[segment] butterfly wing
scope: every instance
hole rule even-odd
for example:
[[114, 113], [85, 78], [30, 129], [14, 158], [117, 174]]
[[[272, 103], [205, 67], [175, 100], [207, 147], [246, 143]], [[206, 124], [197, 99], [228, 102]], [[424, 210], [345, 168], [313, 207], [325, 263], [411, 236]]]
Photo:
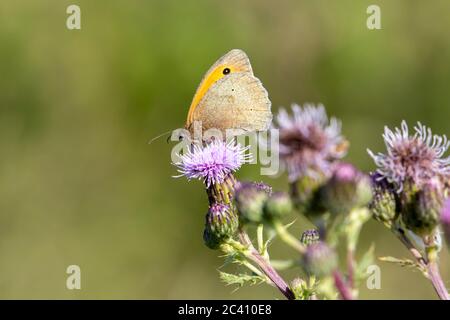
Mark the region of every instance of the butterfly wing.
[[221, 79], [224, 75], [222, 72], [225, 67], [230, 69], [233, 73], [236, 72], [244, 72], [248, 73], [253, 74], [252, 68], [249, 60], [246, 54], [242, 50], [238, 49], [233, 49], [216, 61], [210, 68], [206, 73], [202, 79], [197, 89], [190, 106], [187, 119], [186, 127], [189, 127], [193, 120], [193, 114], [199, 103], [212, 85], [217, 81]]
[[248, 72], [253, 74], [252, 68], [248, 57], [245, 52], [239, 49], [232, 49], [227, 53], [216, 61], [207, 72], [201, 82], [199, 86], [201, 86], [202, 82], [206, 78], [218, 67], [222, 65], [230, 65], [235, 67], [237, 71], [242, 72]]
[[252, 73], [248, 72], [236, 72], [223, 77], [212, 85], [201, 100], [195, 110], [192, 119], [194, 121], [201, 121], [203, 130], [214, 128], [224, 131], [227, 129], [234, 129], [248, 131], [264, 131], [268, 129], [272, 120], [271, 105], [267, 92], [258, 78], [254, 77]]

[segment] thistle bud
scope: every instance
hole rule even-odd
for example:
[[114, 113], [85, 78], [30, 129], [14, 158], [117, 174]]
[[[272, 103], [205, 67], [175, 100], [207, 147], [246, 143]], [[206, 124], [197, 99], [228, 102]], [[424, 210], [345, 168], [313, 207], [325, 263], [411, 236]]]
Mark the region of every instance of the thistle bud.
[[311, 219], [315, 218], [326, 212], [326, 209], [322, 205], [321, 201], [318, 198], [318, 191], [326, 180], [324, 176], [319, 176], [314, 178], [307, 176], [303, 176], [302, 178], [291, 184], [290, 188], [291, 188], [290, 192], [293, 203], [296, 209], [302, 214]]
[[265, 218], [269, 220], [279, 219], [287, 215], [292, 211], [293, 207], [292, 202], [288, 194], [281, 192], [277, 192], [268, 198], [265, 204], [264, 211]]
[[439, 185], [435, 183], [427, 183], [419, 191], [413, 187], [408, 188], [404, 190], [404, 203], [402, 206], [402, 217], [406, 227], [418, 235], [423, 236], [431, 234], [439, 223], [440, 216], [443, 203], [443, 196], [439, 189]]
[[443, 209], [441, 213], [441, 222], [442, 226], [446, 239], [448, 247], [450, 247], [450, 198], [448, 198], [445, 202]]
[[299, 289], [301, 289], [307, 285], [305, 281], [302, 279], [298, 277], [292, 280], [290, 286], [292, 290]]
[[314, 229], [310, 229], [303, 232], [300, 240], [303, 245], [308, 246], [318, 243], [320, 238], [318, 230]]
[[238, 226], [238, 218], [235, 212], [231, 210], [229, 206], [222, 204], [214, 204], [210, 206], [210, 207], [205, 220], [204, 241], [207, 246], [213, 249], [216, 249], [222, 243], [226, 240], [233, 237], [237, 230]]
[[203, 238], [205, 245], [209, 248], [214, 250], [219, 249], [221, 243], [222, 244], [223, 243], [223, 239], [218, 238], [213, 235], [210, 229], [205, 227], [204, 230], [203, 234]]
[[237, 189], [235, 195], [235, 200], [236, 204], [239, 214], [239, 218], [245, 223], [251, 222], [252, 223], [261, 223], [263, 216], [263, 211], [266, 201], [268, 198], [268, 189], [261, 186], [261, 184], [247, 183], [242, 183]]
[[325, 243], [323, 242], [318, 242], [307, 247], [305, 253], [302, 257], [302, 263], [303, 267], [308, 274], [313, 274], [319, 277], [326, 276], [330, 274], [330, 273], [337, 268], [338, 261], [336, 252]]
[[335, 168], [332, 176], [324, 186], [319, 189], [319, 198], [325, 208], [333, 214], [347, 213], [354, 208], [367, 205], [370, 201], [372, 196], [370, 179], [365, 175], [356, 169], [353, 165], [346, 163], [340, 163]]
[[307, 283], [302, 279], [297, 277], [292, 280], [290, 284], [290, 287], [297, 299], [301, 298], [304, 294], [305, 289], [307, 289]]
[[372, 200], [369, 205], [369, 209], [370, 209], [374, 218], [378, 221], [383, 223], [387, 226], [390, 227], [397, 214], [397, 208], [395, 194], [393, 187], [384, 179], [380, 179], [379, 175], [375, 173], [372, 176], [372, 182], [373, 196]]

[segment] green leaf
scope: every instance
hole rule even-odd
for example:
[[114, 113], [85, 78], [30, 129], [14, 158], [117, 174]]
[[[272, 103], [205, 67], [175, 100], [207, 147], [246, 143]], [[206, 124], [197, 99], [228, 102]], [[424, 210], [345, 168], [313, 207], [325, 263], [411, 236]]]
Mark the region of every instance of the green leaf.
[[363, 256], [358, 263], [356, 267], [355, 274], [357, 279], [360, 280], [365, 279], [368, 275], [366, 271], [369, 266], [373, 264], [375, 258], [374, 253], [375, 245], [374, 247], [373, 243]]
[[390, 263], [396, 264], [402, 267], [404, 267], [416, 269], [423, 273], [425, 276], [427, 271], [419, 264], [412, 260], [408, 259], [399, 259], [394, 257], [388, 256], [384, 257], [379, 257], [379, 260]]
[[256, 285], [265, 282], [265, 280], [262, 276], [251, 274], [253, 275], [245, 274], [232, 274], [220, 271], [219, 272], [221, 281], [222, 281], [227, 285], [237, 285], [239, 289], [239, 287], [241, 287], [246, 284], [252, 285]]

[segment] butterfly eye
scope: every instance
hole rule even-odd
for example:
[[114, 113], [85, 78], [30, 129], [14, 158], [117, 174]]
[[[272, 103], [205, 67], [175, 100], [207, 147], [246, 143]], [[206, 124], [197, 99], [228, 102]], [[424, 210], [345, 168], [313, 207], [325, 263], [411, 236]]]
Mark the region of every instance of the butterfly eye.
[[232, 71], [228, 68], [224, 68], [223, 70], [223, 74], [226, 75], [230, 73]]

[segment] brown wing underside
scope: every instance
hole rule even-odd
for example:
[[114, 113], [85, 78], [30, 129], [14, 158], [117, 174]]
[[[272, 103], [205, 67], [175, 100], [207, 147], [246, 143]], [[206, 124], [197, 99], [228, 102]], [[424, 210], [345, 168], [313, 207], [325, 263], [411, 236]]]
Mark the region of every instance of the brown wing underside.
[[267, 130], [272, 120], [271, 105], [267, 92], [260, 81], [250, 73], [246, 72], [239, 72], [228, 75], [216, 82], [208, 91], [200, 102], [194, 113], [193, 117], [194, 121], [201, 121], [203, 130], [214, 128], [221, 130], [232, 129], [242, 129], [245, 131], [262, 131]]

